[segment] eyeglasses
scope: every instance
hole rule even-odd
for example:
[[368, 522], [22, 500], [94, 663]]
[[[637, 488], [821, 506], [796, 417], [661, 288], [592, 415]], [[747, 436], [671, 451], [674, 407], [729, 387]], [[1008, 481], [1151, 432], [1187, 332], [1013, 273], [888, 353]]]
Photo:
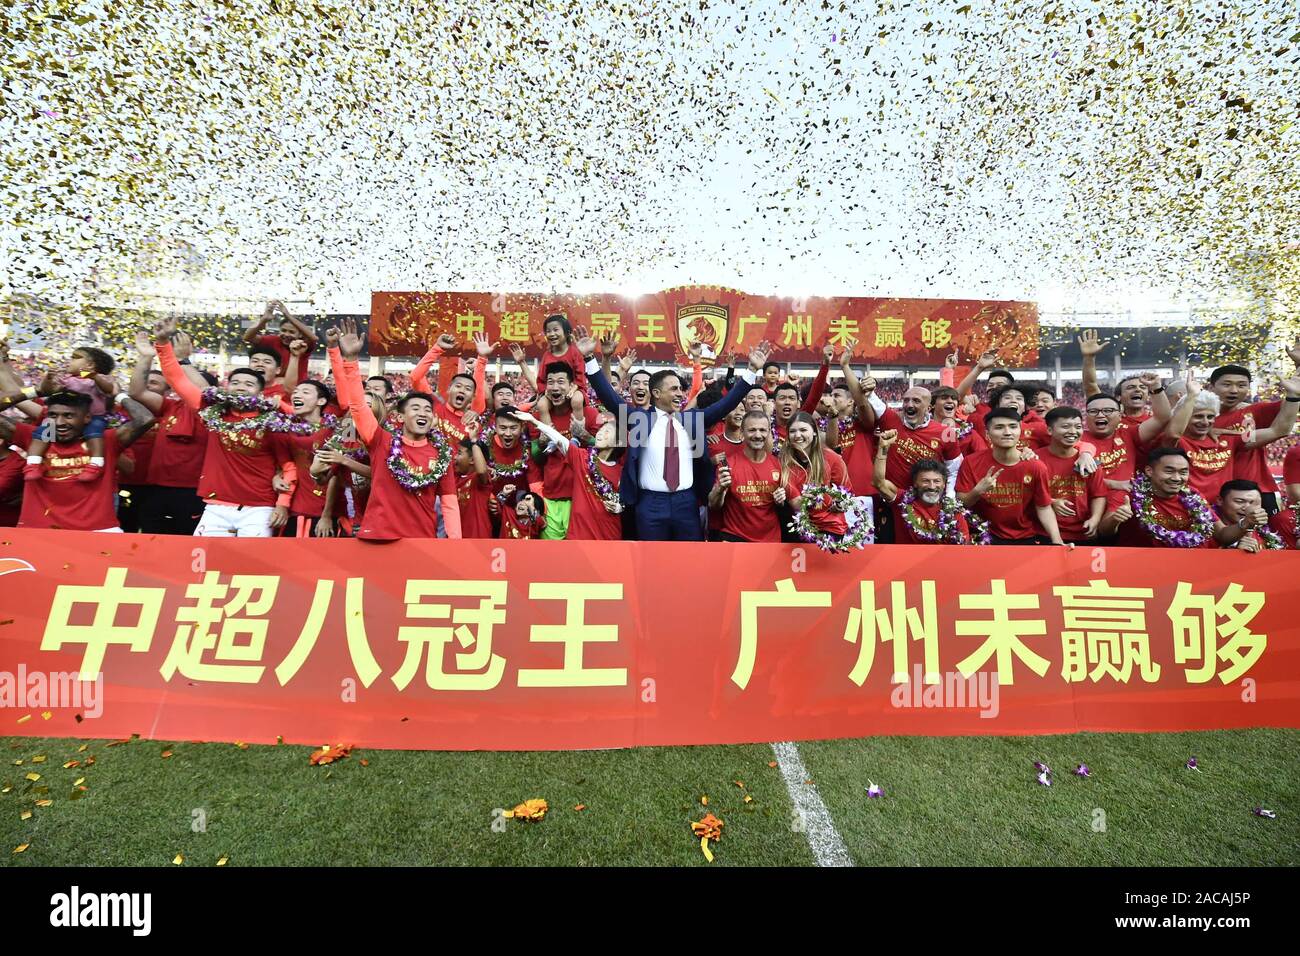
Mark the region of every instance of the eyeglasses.
[[1117, 408], [1113, 409], [1089, 409], [1088, 414], [1095, 416], [1107, 416], [1113, 414], [1118, 413], [1120, 409]]

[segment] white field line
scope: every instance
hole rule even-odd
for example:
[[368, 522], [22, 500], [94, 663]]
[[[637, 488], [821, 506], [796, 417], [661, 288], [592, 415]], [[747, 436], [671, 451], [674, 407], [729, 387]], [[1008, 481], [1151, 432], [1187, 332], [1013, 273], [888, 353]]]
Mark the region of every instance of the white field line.
[[777, 759], [779, 768], [797, 814], [803, 825], [804, 834], [818, 866], [854, 866], [844, 842], [815, 786], [804, 782], [809, 776], [794, 742], [774, 742], [771, 746]]

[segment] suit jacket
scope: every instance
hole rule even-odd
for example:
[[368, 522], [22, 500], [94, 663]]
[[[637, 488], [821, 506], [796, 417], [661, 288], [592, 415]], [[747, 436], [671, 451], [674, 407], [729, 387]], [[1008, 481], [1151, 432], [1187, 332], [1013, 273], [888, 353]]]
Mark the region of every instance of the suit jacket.
[[[699, 450], [689, 446], [692, 456], [693, 490], [701, 501], [705, 500], [713, 484], [715, 469], [704, 438], [709, 428], [726, 417], [755, 385], [740, 378], [719, 402], [702, 409], [687, 410], [675, 414], [689, 435], [701, 437]], [[649, 436], [657, 417], [655, 408], [645, 409], [633, 407], [614, 391], [601, 370], [587, 371], [588, 380], [603, 405], [610, 411], [620, 416], [620, 425], [625, 415], [628, 436]], [[640, 457], [643, 450], [639, 442], [629, 441], [620, 483], [620, 499], [625, 507], [635, 507], [641, 493], [639, 482]]]

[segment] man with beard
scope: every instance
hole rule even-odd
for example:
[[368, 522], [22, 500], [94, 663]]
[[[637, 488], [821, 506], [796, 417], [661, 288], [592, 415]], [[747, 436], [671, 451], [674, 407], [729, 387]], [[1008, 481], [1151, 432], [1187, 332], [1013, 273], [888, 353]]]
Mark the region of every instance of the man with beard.
[[[251, 367], [230, 371], [225, 392], [211, 396], [191, 381], [178, 362], [171, 342], [176, 334], [175, 321], [167, 318], [154, 326], [154, 346], [165, 380], [190, 409], [205, 417], [208, 435], [197, 492], [205, 507], [193, 534], [197, 536], [268, 537], [288, 522], [291, 493], [277, 490], [272, 483], [278, 468], [286, 485], [293, 486], [297, 479], [289, 435], [279, 430], [273, 401], [263, 399], [264, 377]], [[260, 399], [267, 407], [245, 407], [257, 404]]]
[[[208, 430], [196, 410], [172, 392], [161, 372], [152, 370], [156, 350], [150, 335], [142, 331], [136, 337], [137, 359], [127, 393], [148, 408], [158, 422], [150, 463], [149, 486], [139, 517], [141, 532], [148, 534], [193, 535], [205, 506], [197, 493], [207, 445]], [[194, 345], [186, 333], [177, 332], [172, 340], [174, 354], [185, 376], [199, 389], [217, 386], [215, 378], [193, 367], [189, 359]]]
[[[84, 481], [80, 476], [91, 467], [91, 453], [85, 431], [91, 420], [91, 396], [82, 392], [58, 391], [46, 399], [46, 418], [52, 431], [42, 453], [41, 474], [25, 483], [18, 527], [110, 532], [122, 532], [114, 510], [117, 482], [116, 461], [121, 452], [153, 425], [154, 419], [144, 406], [128, 397], [120, 399], [121, 408], [130, 416], [129, 423], [103, 433], [103, 467], [96, 466], [94, 480]], [[0, 442], [26, 448], [31, 442], [36, 430], [33, 426], [14, 423], [10, 418], [0, 417]]]
[[398, 401], [397, 410], [402, 417], [402, 428], [396, 435], [381, 426], [367, 403], [357, 362], [363, 344], [353, 320], [348, 319], [328, 333], [329, 355], [336, 382], [351, 414], [358, 436], [366, 445], [372, 469], [370, 493], [357, 537], [375, 542], [415, 537], [436, 538], [439, 518], [434, 503], [438, 500], [448, 539], [462, 537], [453, 463], [454, 451], [438, 424], [431, 395], [413, 391]]
[[[876, 481], [883, 499], [889, 502], [893, 512], [896, 544], [971, 544], [971, 532], [965, 507], [956, 507], [957, 502], [945, 503], [945, 491], [948, 481], [947, 467], [932, 459], [924, 459], [911, 466], [909, 491], [902, 494], [884, 475], [885, 456], [878, 456], [875, 467]], [[882, 449], [886, 449], [897, 439], [897, 432], [888, 431], [880, 433], [879, 442]], [[947, 507], [951, 518], [940, 525], [941, 513]]]
[[[885, 475], [895, 487], [909, 487], [911, 468], [917, 461], [941, 458], [948, 462], [957, 463], [961, 457], [961, 450], [954, 432], [931, 417], [930, 406], [931, 396], [927, 389], [915, 385], [903, 394], [901, 414], [889, 408], [879, 415], [876, 406], [869, 400], [876, 383], [869, 378], [862, 386], [869, 398], [861, 408], [867, 429], [877, 428], [881, 431], [895, 431], [898, 438], [887, 448], [878, 450], [876, 455], [885, 454]], [[892, 542], [892, 525], [883, 522], [876, 539], [884, 543]], [[878, 503], [876, 513], [882, 520], [890, 512]], [[958, 466], [949, 464], [950, 472]]]
[[785, 503], [786, 493], [780, 481], [780, 463], [772, 450], [770, 421], [763, 412], [750, 411], [742, 419], [743, 452], [730, 454], [723, 464], [718, 464], [717, 477], [708, 497], [709, 507], [720, 511], [719, 540], [731, 542], [780, 542], [781, 532], [776, 505]]
[[985, 429], [989, 450], [964, 459], [957, 477], [956, 492], [962, 504], [988, 522], [993, 544], [1063, 544], [1052, 503], [1049, 472], [1042, 461], [1024, 459], [1020, 446], [1020, 426], [1018, 412], [1007, 407], [994, 407], [985, 416]]
[[[1161, 444], [1180, 448], [1187, 453], [1190, 462], [1189, 487], [1208, 501], [1215, 501], [1224, 483], [1243, 476], [1235, 474], [1237, 466], [1244, 463], [1247, 452], [1288, 436], [1294, 429], [1300, 398], [1286, 401], [1268, 428], [1255, 428], [1249, 435], [1228, 431], [1215, 435], [1213, 430], [1221, 411], [1221, 399], [1213, 392], [1202, 391], [1190, 372], [1187, 381], [1187, 397], [1173, 417], [1161, 439]], [[1288, 397], [1300, 395], [1300, 377], [1281, 382]]]
[[1066, 406], [1049, 409], [1045, 420], [1050, 442], [1037, 450], [1037, 455], [1049, 472], [1049, 490], [1061, 537], [1065, 542], [1083, 542], [1095, 539], [1107, 505], [1108, 491], [1099, 468], [1092, 470], [1086, 477], [1080, 474], [1076, 466], [1080, 453], [1078, 448], [1083, 432], [1082, 416], [1078, 409]]
[[1151, 451], [1144, 472], [1145, 481], [1135, 480], [1129, 502], [1108, 513], [1103, 522], [1103, 535], [1118, 531], [1117, 544], [1126, 547], [1162, 547], [1197, 548], [1230, 547], [1260, 524], [1249, 515], [1235, 524], [1226, 525], [1215, 516], [1206, 500], [1188, 488], [1190, 464], [1187, 454], [1179, 448], [1161, 447]]
[[1237, 542], [1224, 546], [1247, 553], [1257, 553], [1262, 550], [1286, 548], [1285, 542], [1271, 527], [1270, 517], [1262, 506], [1262, 498], [1260, 490], [1254, 482], [1243, 479], [1233, 479], [1224, 483], [1217, 497], [1215, 512], [1226, 525], [1243, 524], [1249, 525], [1250, 529]]
[[[1270, 427], [1282, 408], [1283, 402], [1272, 401], [1247, 404], [1252, 388], [1251, 372], [1247, 368], [1237, 365], [1227, 365], [1215, 369], [1210, 376], [1211, 389], [1220, 398], [1221, 410], [1215, 422], [1214, 435], [1236, 434], [1248, 438], [1248, 430]], [[1278, 510], [1277, 487], [1267, 460], [1266, 450], [1260, 445], [1242, 450], [1234, 462], [1234, 476], [1256, 481], [1262, 491], [1264, 509], [1271, 514]], [[1291, 359], [1300, 369], [1300, 342], [1287, 351]], [[1286, 402], [1294, 404], [1300, 400], [1288, 394]]]
[[542, 470], [528, 453], [524, 433], [524, 423], [532, 418], [511, 406], [504, 406], [494, 411], [492, 433], [480, 437], [471, 448], [477, 479], [469, 485], [468, 494], [463, 490], [458, 492], [461, 514], [462, 538], [496, 538], [499, 534], [502, 502], [515, 502], [517, 490], [529, 490], [540, 493], [543, 487]]

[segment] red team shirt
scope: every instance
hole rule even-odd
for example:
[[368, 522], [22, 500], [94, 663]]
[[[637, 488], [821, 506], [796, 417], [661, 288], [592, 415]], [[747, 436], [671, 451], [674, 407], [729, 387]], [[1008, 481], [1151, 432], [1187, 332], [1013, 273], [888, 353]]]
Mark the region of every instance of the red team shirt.
[[[541, 480], [541, 468], [529, 457], [522, 441], [513, 449], [506, 451], [494, 436], [491, 440], [491, 453], [486, 455], [490, 470], [487, 476], [465, 483], [459, 483], [458, 498], [461, 508], [462, 538], [494, 538], [497, 534], [488, 505], [490, 498], [502, 492], [506, 486], [513, 485], [518, 490], [526, 490]], [[491, 472], [492, 465], [509, 466], [526, 459], [527, 463], [524, 473], [518, 476], [493, 478]], [[514, 508], [514, 503], [512, 499], [502, 504], [503, 511]]]
[[1083, 525], [1091, 512], [1091, 501], [1096, 498], [1109, 498], [1100, 467], [1086, 478], [1076, 473], [1077, 454], [1070, 457], [1058, 457], [1045, 447], [1038, 449], [1036, 453], [1049, 472], [1049, 492], [1052, 499], [1067, 499], [1073, 504], [1075, 513], [1072, 517], [1057, 513], [1056, 517], [1062, 539], [1066, 541], [1085, 541]]
[[[1240, 435], [1243, 431], [1242, 420], [1248, 412], [1252, 415], [1256, 428], [1268, 428], [1281, 410], [1281, 403], [1274, 401], [1242, 406], [1218, 416], [1213, 426], [1216, 432]], [[1265, 445], [1251, 449], [1240, 449], [1233, 464], [1234, 477], [1255, 481], [1265, 494], [1277, 491], [1277, 486], [1268, 465]]]
[[[66, 444], [52, 443], [47, 447], [44, 459], [45, 475], [40, 479], [25, 483], [23, 502], [18, 527], [95, 531], [118, 527], [114, 506], [117, 489], [116, 466], [121, 449], [116, 431], [111, 429], [103, 435], [105, 465], [99, 476], [92, 482], [78, 482], [77, 477], [90, 463], [90, 453], [85, 440]], [[15, 427], [15, 444], [29, 445], [34, 428], [18, 423]]]
[[[574, 475], [567, 458], [557, 453], [553, 453], [546, 456], [543, 462], [542, 469], [544, 488], [544, 497], [548, 500], [573, 498]], [[561, 408], [551, 408], [551, 426], [566, 437], [572, 438], [571, 430], [572, 409], [567, 406]], [[599, 425], [599, 415], [589, 404], [584, 406], [584, 423], [589, 433], [594, 434]], [[533, 428], [532, 437], [537, 438], [539, 433]]]
[[1283, 464], [1283, 480], [1286, 485], [1300, 483], [1300, 443], [1292, 446], [1285, 456]]
[[[441, 495], [457, 495], [456, 476], [450, 462], [445, 472], [437, 482], [416, 492], [407, 491], [392, 475], [387, 462], [395, 436], [378, 426], [367, 447], [372, 469], [372, 484], [357, 537], [372, 540], [394, 540], [406, 537], [435, 537], [437, 524], [435, 502]], [[403, 442], [402, 454], [414, 468], [428, 470], [435, 457], [435, 445], [427, 440], [421, 445]]]
[[[595, 449], [584, 448], [571, 441], [567, 454], [571, 473], [574, 477], [571, 515], [566, 538], [573, 540], [622, 540], [622, 515], [608, 512], [596, 491], [588, 470], [590, 460], [596, 453]], [[621, 459], [611, 463], [597, 460], [596, 467], [616, 492], [619, 488], [623, 463]]]
[[[919, 538], [902, 515], [901, 495], [891, 506], [893, 513], [896, 544], [927, 544], [934, 543]], [[937, 530], [937, 521], [942, 502], [929, 506], [918, 500], [912, 503], [912, 509], [922, 528], [932, 533]], [[963, 514], [956, 519], [963, 536], [963, 544], [970, 541], [970, 528]]]
[[195, 410], [178, 398], [165, 398], [157, 416], [158, 424], [151, 463], [150, 483], [162, 487], [196, 488], [202, 472], [209, 431]]
[[896, 430], [899, 436], [890, 448], [886, 464], [886, 478], [900, 489], [910, 488], [910, 471], [914, 463], [927, 458], [942, 462], [961, 456], [961, 450], [956, 442], [944, 440], [948, 427], [933, 419], [920, 429], [907, 429], [900, 414], [889, 408], [879, 419], [879, 430]]
[[874, 434], [863, 426], [859, 418], [854, 417], [847, 422], [841, 420], [839, 428], [840, 440], [839, 453], [848, 469], [848, 474], [854, 494], [861, 496], [875, 495], [877, 491], [874, 485], [874, 459], [876, 452], [876, 444]]
[[1029, 539], [1045, 533], [1037, 520], [1035, 508], [1051, 505], [1050, 474], [1042, 460], [1021, 461], [1014, 465], [1000, 465], [989, 450], [964, 459], [957, 476], [955, 489], [959, 493], [969, 491], [993, 468], [1001, 469], [997, 485], [977, 502], [974, 510], [989, 523], [989, 531], [994, 537], [1017, 540]]
[[[255, 340], [254, 347], [268, 348], [276, 352], [279, 357], [282, 370], [287, 373], [293, 356], [278, 335], [264, 335]], [[310, 354], [305, 354], [297, 358], [298, 366], [297, 383], [305, 382], [309, 376], [309, 368]], [[264, 391], [267, 397], [271, 397], [273, 383], [267, 383], [268, 387]], [[279, 395], [283, 395], [284, 391], [281, 385]]]
[[[0, 527], [12, 527], [17, 524], [21, 511], [21, 498], [24, 484], [22, 470], [25, 464], [25, 452], [21, 449], [10, 448], [8, 455], [0, 461]], [[14, 445], [18, 444], [15, 438]]]
[[[1191, 529], [1191, 520], [1186, 509], [1177, 497], [1163, 498], [1152, 495], [1156, 516], [1156, 523], [1169, 530], [1184, 531]], [[1167, 547], [1152, 537], [1136, 516], [1120, 525], [1116, 544], [1127, 547]], [[1214, 548], [1218, 546], [1208, 534], [1200, 548]]]
[[316, 453], [332, 433], [333, 429], [321, 427], [312, 435], [290, 437], [290, 444], [293, 458], [297, 471], [297, 480], [289, 507], [292, 515], [318, 518], [322, 515], [329, 476], [320, 484], [310, 476], [310, 465]]
[[1244, 453], [1242, 436], [1238, 434], [1228, 433], [1216, 437], [1212, 435], [1203, 439], [1197, 439], [1185, 434], [1175, 444], [1187, 453], [1190, 462], [1189, 483], [1191, 489], [1210, 502], [1217, 501], [1222, 484], [1233, 479], [1236, 464], [1242, 460], [1240, 456]]
[[781, 536], [773, 495], [780, 484], [780, 465], [775, 455], [768, 453], [762, 462], [754, 463], [738, 445], [738, 450], [728, 454], [728, 463], [732, 476], [732, 483], [727, 492], [722, 508], [721, 531], [749, 541], [766, 542], [780, 542]]
[[[205, 501], [224, 502], [247, 506], [275, 506], [278, 495], [271, 484], [278, 468], [294, 458], [290, 435], [260, 429], [254, 432], [240, 431], [226, 433], [207, 430], [206, 454], [196, 493]], [[231, 422], [256, 416], [257, 412], [228, 412], [222, 417], [223, 421]]]

